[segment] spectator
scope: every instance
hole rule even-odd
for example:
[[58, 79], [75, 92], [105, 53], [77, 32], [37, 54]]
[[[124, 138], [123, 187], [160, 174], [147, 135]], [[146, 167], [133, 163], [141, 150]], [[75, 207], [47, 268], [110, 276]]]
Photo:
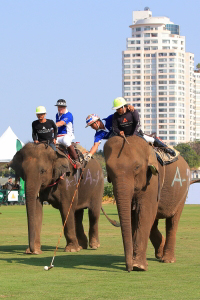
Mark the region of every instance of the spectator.
[[10, 175], [8, 178], [8, 181], [5, 185], [5, 189], [10, 190], [12, 190], [14, 186], [13, 181], [12, 183], [12, 178]]

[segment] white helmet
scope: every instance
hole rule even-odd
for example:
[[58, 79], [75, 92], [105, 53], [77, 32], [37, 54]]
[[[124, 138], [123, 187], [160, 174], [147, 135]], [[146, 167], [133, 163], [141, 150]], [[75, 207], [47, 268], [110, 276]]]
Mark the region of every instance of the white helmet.
[[88, 115], [88, 117], [86, 119], [86, 127], [85, 128], [91, 125], [96, 122], [96, 121], [100, 119], [100, 117], [96, 114], [92, 114]]

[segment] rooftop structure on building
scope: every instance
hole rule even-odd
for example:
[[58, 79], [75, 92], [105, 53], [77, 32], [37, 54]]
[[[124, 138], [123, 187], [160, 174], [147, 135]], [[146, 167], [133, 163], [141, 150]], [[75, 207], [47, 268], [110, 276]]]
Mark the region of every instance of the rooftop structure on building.
[[134, 11], [132, 25], [130, 25], [131, 31], [131, 37], [127, 38], [126, 49], [123, 53], [122, 62], [123, 70], [122, 89], [124, 98], [136, 107], [140, 113], [142, 129], [146, 134], [150, 134], [154, 132], [162, 139], [169, 144], [174, 145], [178, 143], [196, 140], [198, 133], [200, 138], [200, 121], [198, 132], [196, 130], [196, 95], [194, 92], [194, 54], [185, 51], [185, 37], [180, 35], [180, 27], [172, 22], [168, 17], [153, 17], [151, 10], [147, 7], [142, 11]]

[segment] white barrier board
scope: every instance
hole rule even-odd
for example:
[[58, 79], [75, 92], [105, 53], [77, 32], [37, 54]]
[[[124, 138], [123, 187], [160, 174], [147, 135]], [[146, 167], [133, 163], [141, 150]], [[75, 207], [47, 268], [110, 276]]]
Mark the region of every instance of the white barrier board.
[[8, 195], [8, 201], [18, 201], [18, 191], [11, 191]]

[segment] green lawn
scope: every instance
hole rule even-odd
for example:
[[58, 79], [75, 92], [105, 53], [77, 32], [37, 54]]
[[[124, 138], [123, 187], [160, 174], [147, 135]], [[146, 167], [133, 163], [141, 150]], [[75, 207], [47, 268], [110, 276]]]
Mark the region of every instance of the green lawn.
[[[43, 254], [39, 256], [23, 254], [27, 244], [27, 227], [25, 206], [0, 206], [0, 299], [70, 299], [111, 299], [115, 300], [122, 299], [187, 299], [200, 299], [200, 205], [185, 205], [179, 226], [177, 237], [176, 256], [177, 260], [176, 264], [166, 264], [160, 263], [155, 259], [153, 248], [149, 242], [147, 255], [148, 263], [148, 272], [126, 272], [125, 267], [121, 234], [120, 229], [113, 227], [102, 214], [99, 227], [101, 247], [97, 250], [83, 250], [77, 253], [64, 253], [65, 240], [63, 236], [54, 263], [55, 267], [48, 271], [44, 271], [44, 265], [50, 265], [62, 227], [59, 212], [46, 204], [44, 208], [44, 215], [42, 233], [42, 244]], [[112, 219], [118, 219], [116, 207], [112, 204], [105, 204], [104, 208]], [[86, 233], [88, 230], [88, 220], [86, 212], [84, 219]], [[164, 223], [162, 219], [159, 228], [164, 234]]]

